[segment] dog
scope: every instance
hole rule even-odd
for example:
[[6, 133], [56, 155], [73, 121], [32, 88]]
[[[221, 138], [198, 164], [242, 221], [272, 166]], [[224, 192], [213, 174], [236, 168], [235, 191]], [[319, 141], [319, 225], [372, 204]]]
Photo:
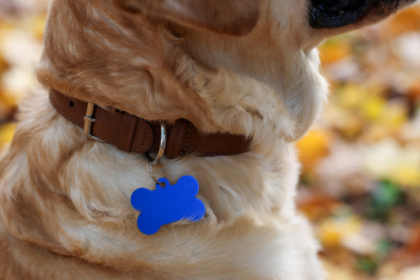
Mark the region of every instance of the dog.
[[[44, 38], [45, 47], [36, 72], [47, 93], [31, 95], [20, 105], [19, 122], [13, 141], [0, 162], [0, 278], [4, 280], [27, 279], [280, 279], [284, 280], [326, 279], [317, 255], [319, 247], [305, 218], [298, 214], [294, 202], [299, 170], [293, 143], [307, 132], [318, 115], [327, 94], [327, 83], [320, 74], [317, 47], [326, 38], [378, 22], [414, 0], [230, 0], [52, 0]], [[182, 220], [164, 225], [153, 235], [142, 234], [135, 223], [141, 213], [130, 204], [130, 197], [136, 189], [154, 190], [157, 186], [148, 170], [148, 157], [137, 153], [129, 153], [109, 144], [90, 139], [90, 127], [87, 133], [53, 106], [47, 92], [57, 91], [73, 105], [78, 100], [91, 103], [107, 114], [134, 117], [171, 126], [180, 120], [186, 120], [186, 127], [195, 127], [201, 136], [219, 134], [235, 135], [250, 140], [248, 149], [234, 155], [201, 156], [191, 153], [174, 159], [163, 157], [160, 165], [152, 166], [153, 175], [175, 184], [184, 175], [193, 176], [199, 184], [198, 198], [206, 207], [204, 218], [197, 222]], [[84, 121], [92, 126], [93, 114]]]

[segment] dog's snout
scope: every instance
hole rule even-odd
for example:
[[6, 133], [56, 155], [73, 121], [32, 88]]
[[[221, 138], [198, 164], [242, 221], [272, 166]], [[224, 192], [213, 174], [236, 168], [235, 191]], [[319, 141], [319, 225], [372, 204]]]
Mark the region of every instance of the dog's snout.
[[310, 25], [314, 28], [336, 28], [348, 25], [356, 22], [366, 9], [371, 5], [374, 0], [341, 0], [337, 1], [331, 0], [312, 0], [310, 10]]
[[377, 19], [383, 18], [407, 4], [415, 2], [417, 0], [340, 0], [336, 1], [332, 0], [310, 0], [309, 19], [310, 26], [317, 29], [326, 28], [337, 28], [342, 27], [359, 22], [370, 17]]

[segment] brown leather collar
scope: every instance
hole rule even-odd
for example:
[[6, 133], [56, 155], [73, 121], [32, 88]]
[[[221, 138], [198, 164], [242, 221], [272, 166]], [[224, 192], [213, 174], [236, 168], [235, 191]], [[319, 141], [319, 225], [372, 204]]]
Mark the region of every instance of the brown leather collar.
[[[70, 121], [85, 129], [86, 134], [87, 126], [91, 124], [91, 136], [96, 137], [105, 142], [113, 145], [126, 152], [135, 152], [141, 154], [148, 152], [154, 153], [158, 151], [160, 142], [160, 122], [149, 122], [136, 116], [123, 112], [118, 111], [112, 112], [107, 111], [90, 103], [91, 110], [95, 110], [90, 117], [87, 113], [88, 111], [88, 103], [74, 98], [69, 97], [55, 90], [50, 90], [50, 100], [54, 108], [62, 115]], [[189, 154], [195, 154], [199, 156], [213, 156], [236, 155], [249, 151], [251, 141], [242, 135], [236, 135], [224, 133], [212, 134], [201, 134], [196, 127], [186, 120], [180, 119], [173, 124], [166, 126], [168, 136], [165, 154], [166, 158], [172, 159]]]

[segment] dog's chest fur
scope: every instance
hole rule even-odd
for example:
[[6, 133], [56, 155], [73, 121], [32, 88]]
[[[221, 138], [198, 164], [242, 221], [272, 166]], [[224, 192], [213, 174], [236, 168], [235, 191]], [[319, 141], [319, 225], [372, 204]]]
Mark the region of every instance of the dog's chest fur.
[[[169, 226], [154, 236], [148, 237], [139, 233], [135, 225], [136, 213], [129, 203], [130, 194], [138, 187], [150, 187], [154, 185], [147, 173], [144, 160], [135, 155], [129, 155], [108, 146], [86, 140], [80, 130], [57, 114], [51, 106], [45, 94], [33, 95], [21, 108], [20, 122], [15, 139], [2, 163], [2, 219], [9, 232], [22, 240], [6, 235], [3, 227], [2, 240], [11, 239], [8, 250], [11, 255], [5, 261], [9, 262], [13, 259], [23, 272], [31, 274], [26, 279], [41, 279], [45, 273], [57, 273], [70, 279], [75, 275], [72, 266], [101, 273], [103, 266], [92, 267], [70, 258], [64, 258], [61, 262], [63, 269], [51, 271], [51, 266], [61, 258], [48, 252], [77, 257], [88, 262], [117, 268], [124, 275], [126, 270], [135, 275], [166, 273], [178, 279], [214, 279], [216, 268], [222, 279], [243, 274], [244, 279], [256, 279], [267, 273], [267, 280], [284, 268], [286, 275], [289, 267], [282, 264], [290, 257], [300, 262], [315, 261], [315, 257], [305, 253], [315, 250], [305, 221], [295, 215], [293, 200], [297, 178], [297, 165], [292, 147], [280, 146], [269, 162], [251, 154], [229, 157], [203, 159], [192, 157], [175, 162], [170, 161], [164, 162], [166, 178], [172, 180], [186, 174], [195, 176], [201, 184], [200, 198], [206, 203], [207, 211], [205, 219], [198, 224], [184, 225], [180, 223]], [[26, 271], [25, 267], [33, 264], [40, 257], [44, 266], [32, 271]], [[20, 250], [27, 250], [24, 260]], [[243, 270], [243, 264], [247, 264], [247, 270]], [[284, 259], [277, 254], [285, 253]], [[38, 244], [47, 249], [37, 248]]]

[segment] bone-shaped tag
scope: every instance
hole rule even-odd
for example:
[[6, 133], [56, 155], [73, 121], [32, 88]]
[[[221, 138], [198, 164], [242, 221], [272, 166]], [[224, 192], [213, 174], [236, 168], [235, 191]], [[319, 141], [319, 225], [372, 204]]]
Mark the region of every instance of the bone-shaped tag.
[[158, 184], [156, 184], [156, 190], [152, 191], [142, 188], [137, 190], [132, 194], [131, 201], [132, 206], [137, 210], [141, 212], [137, 222], [138, 227], [141, 232], [147, 235], [155, 234], [159, 230], [161, 226], [185, 219], [194, 222], [201, 220], [204, 216], [206, 210], [202, 201], [196, 198], [199, 190], [199, 185], [196, 179], [191, 176], [182, 176], [175, 185], [170, 185], [169, 181], [164, 178], [158, 180], [166, 184], [163, 188]]

